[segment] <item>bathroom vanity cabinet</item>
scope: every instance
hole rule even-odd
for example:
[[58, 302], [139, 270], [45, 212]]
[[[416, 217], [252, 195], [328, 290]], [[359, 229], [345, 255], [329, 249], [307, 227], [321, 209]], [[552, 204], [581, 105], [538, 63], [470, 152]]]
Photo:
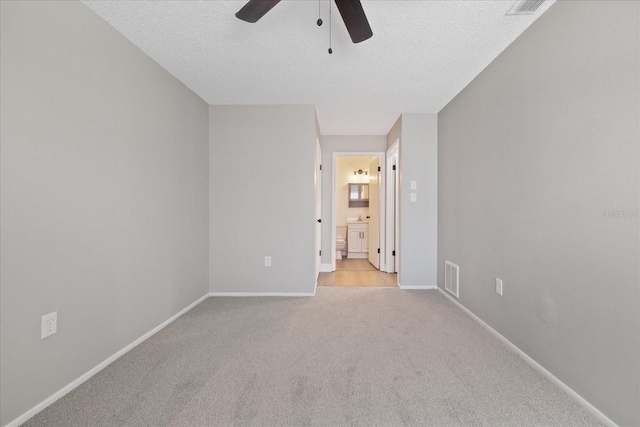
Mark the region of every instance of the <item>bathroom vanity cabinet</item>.
[[368, 258], [368, 250], [369, 252], [368, 244], [369, 240], [368, 231], [368, 223], [361, 222], [361, 223], [348, 223], [347, 247], [348, 251], [347, 258]]

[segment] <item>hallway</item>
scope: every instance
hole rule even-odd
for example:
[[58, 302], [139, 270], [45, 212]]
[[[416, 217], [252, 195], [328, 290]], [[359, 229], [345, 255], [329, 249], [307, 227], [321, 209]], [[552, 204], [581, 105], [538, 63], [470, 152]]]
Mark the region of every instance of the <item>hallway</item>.
[[379, 271], [365, 259], [343, 259], [336, 261], [336, 271], [331, 273], [323, 272], [319, 274], [318, 282], [318, 286], [351, 286], [374, 287], [380, 287], [397, 286], [397, 274], [384, 273]]

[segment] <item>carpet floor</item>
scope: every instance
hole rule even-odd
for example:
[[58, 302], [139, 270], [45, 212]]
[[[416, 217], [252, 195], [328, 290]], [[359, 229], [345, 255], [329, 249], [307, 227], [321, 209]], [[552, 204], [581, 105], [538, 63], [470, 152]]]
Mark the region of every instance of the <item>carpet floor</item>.
[[27, 422], [27, 426], [406, 426], [597, 426], [599, 422], [437, 291], [403, 291], [398, 288], [358, 288], [322, 287], [313, 298], [248, 297], [240, 298], [221, 297], [209, 298], [104, 369], [94, 377]]

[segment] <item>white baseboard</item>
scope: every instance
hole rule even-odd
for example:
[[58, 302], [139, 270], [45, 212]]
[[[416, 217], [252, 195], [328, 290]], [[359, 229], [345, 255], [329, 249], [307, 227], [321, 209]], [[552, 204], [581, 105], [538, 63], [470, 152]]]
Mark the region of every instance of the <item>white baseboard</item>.
[[437, 286], [407, 286], [399, 285], [400, 289], [405, 290], [433, 290], [437, 289]]
[[75, 380], [53, 394], [35, 406], [5, 425], [5, 427], [16, 427], [22, 424], [67, 394], [88, 380], [117, 359], [161, 330], [169, 324], [204, 300], [209, 295], [205, 295], [200, 298], [150, 331], [145, 334], [114, 354]]
[[332, 272], [332, 264], [330, 263], [326, 264], [320, 264], [320, 272]]
[[611, 427], [619, 427], [614, 422], [601, 412], [594, 406], [541, 365], [494, 329], [486, 323], [480, 318], [440, 288], [438, 287], [439, 292], [451, 301], [496, 337], [510, 349], [523, 359], [529, 365], [540, 373], [569, 396], [606, 426]]
[[309, 297], [315, 296], [315, 292], [307, 293], [299, 293], [265, 292], [210, 292], [207, 296], [214, 297]]

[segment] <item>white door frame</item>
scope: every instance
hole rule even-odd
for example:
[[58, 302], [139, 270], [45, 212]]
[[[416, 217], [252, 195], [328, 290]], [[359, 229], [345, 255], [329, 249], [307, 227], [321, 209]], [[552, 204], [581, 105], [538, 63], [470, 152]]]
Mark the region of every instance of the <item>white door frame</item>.
[[[382, 221], [386, 213], [385, 205], [382, 203], [386, 200], [386, 196], [383, 190], [382, 169], [384, 160], [378, 156], [374, 156], [374, 160], [369, 163], [369, 212], [372, 213], [372, 201], [376, 200], [378, 209], [378, 215], [369, 215], [368, 235], [367, 237], [369, 241], [367, 246], [370, 248], [377, 248], [377, 251], [368, 251], [367, 257], [370, 263], [380, 271], [385, 271], [384, 258], [385, 247], [383, 243], [385, 239], [384, 233], [385, 229]], [[374, 189], [371, 188], [372, 177], [375, 177], [374, 182]], [[377, 227], [371, 227], [377, 223]], [[378, 243], [374, 242], [377, 237]]]
[[[389, 262], [385, 266], [385, 271], [391, 273], [398, 272], [398, 284], [399, 282], [399, 261], [400, 263], [399, 244], [399, 180], [399, 139], [397, 139], [387, 151], [386, 155], [387, 169], [389, 172], [387, 175], [387, 191], [385, 197], [389, 202], [386, 204], [387, 222], [385, 225], [386, 235], [385, 237], [387, 242], [394, 243], [386, 246], [386, 258]], [[395, 176], [392, 172], [393, 156], [395, 156], [396, 170]], [[392, 252], [395, 248], [396, 253], [395, 260], [395, 267], [393, 262], [394, 258]], [[395, 196], [395, 204], [390, 202]]]
[[321, 235], [322, 233], [321, 224], [316, 223], [321, 219], [321, 189], [322, 185], [321, 178], [321, 166], [322, 162], [321, 157], [321, 148], [319, 139], [316, 139], [315, 171], [314, 175], [315, 183], [315, 198], [314, 215], [315, 237], [314, 254], [316, 262], [315, 263], [315, 288], [317, 288], [321, 262]]
[[381, 192], [384, 196], [385, 200], [381, 200], [380, 207], [380, 243], [381, 253], [380, 264], [384, 265], [386, 261], [385, 231], [384, 226], [386, 223], [385, 213], [386, 215], [386, 189], [385, 185], [386, 181], [386, 163], [385, 152], [333, 152], [332, 161], [332, 206], [331, 255], [331, 271], [336, 271], [336, 181], [336, 161], [337, 157], [357, 156], [377, 156], [380, 158], [381, 172]]

